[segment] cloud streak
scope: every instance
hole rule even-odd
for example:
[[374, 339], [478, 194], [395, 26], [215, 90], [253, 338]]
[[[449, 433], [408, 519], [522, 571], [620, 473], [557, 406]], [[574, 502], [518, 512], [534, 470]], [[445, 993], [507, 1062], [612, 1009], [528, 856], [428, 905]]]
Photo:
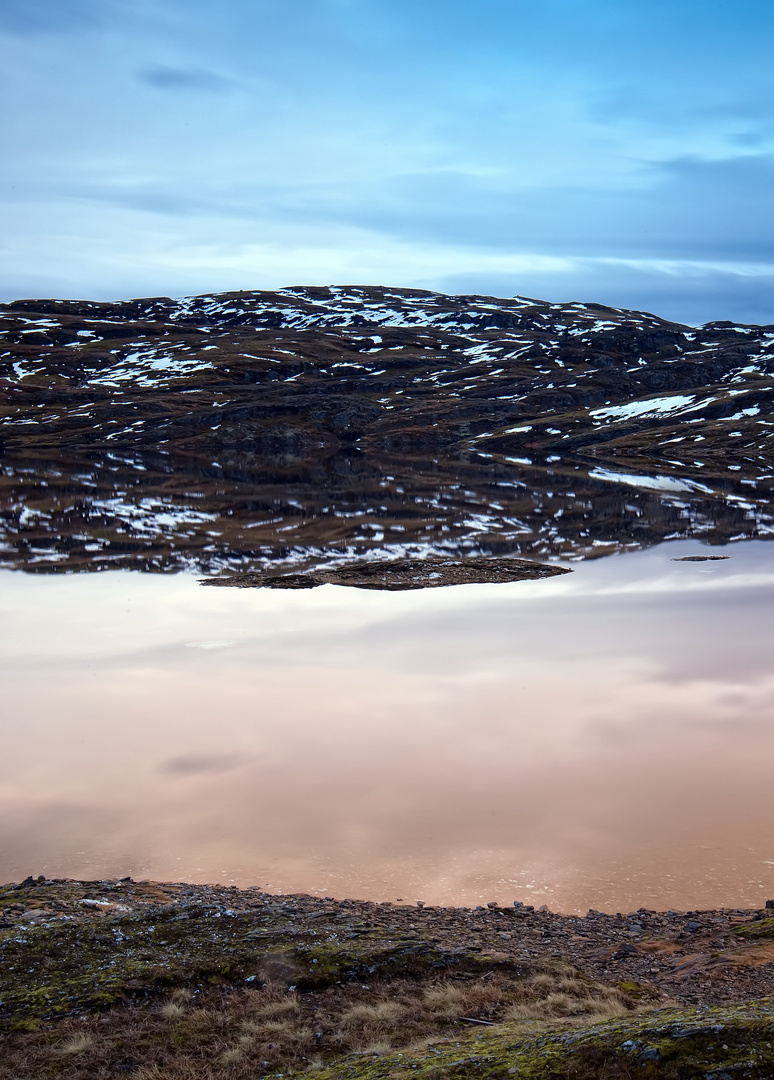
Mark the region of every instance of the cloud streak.
[[157, 89], [183, 93], [199, 91], [214, 93], [220, 93], [227, 92], [231, 87], [231, 81], [215, 73], [205, 70], [168, 67], [156, 67], [139, 72], [138, 76], [141, 81]]

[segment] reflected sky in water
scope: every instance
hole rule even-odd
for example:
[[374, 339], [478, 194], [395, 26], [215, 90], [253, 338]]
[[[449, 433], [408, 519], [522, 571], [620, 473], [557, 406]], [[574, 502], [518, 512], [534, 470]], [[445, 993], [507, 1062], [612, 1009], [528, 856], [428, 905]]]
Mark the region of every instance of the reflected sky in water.
[[[684, 542], [575, 565], [574, 574], [533, 582], [386, 594], [331, 586], [300, 592], [200, 588], [195, 578], [122, 572], [59, 576], [0, 573], [0, 677], [3, 687], [3, 754], [0, 760], [0, 881], [28, 875], [149, 878], [250, 884], [345, 897], [473, 904], [518, 899], [566, 911], [754, 904], [774, 895], [774, 824], [770, 810], [774, 757], [774, 670], [770, 628], [774, 586], [774, 546], [760, 541], [710, 549]], [[673, 562], [675, 556], [729, 554], [727, 562]]]

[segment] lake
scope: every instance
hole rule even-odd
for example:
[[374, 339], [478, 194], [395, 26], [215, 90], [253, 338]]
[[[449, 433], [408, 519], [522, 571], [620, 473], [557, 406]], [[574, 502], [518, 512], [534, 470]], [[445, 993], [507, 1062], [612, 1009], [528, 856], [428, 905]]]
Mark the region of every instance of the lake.
[[[260, 885], [271, 891], [465, 905], [516, 900], [564, 911], [759, 905], [774, 894], [774, 818], [770, 812], [774, 747], [774, 657], [770, 646], [774, 598], [774, 545], [754, 540], [714, 547], [681, 540], [573, 563], [574, 573], [543, 580], [390, 593], [327, 585], [310, 590], [202, 588], [192, 573], [160, 574], [119, 571], [72, 574], [0, 573], [0, 661], [5, 721], [0, 776], [0, 881], [19, 880], [28, 874], [88, 878], [123, 877]], [[713, 561], [674, 561], [707, 554], [729, 557]]]

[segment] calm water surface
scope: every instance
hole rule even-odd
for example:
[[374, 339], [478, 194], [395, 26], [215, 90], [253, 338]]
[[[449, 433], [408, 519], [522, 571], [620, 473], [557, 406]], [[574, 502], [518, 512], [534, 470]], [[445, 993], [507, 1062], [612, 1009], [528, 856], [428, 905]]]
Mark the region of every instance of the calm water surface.
[[[394, 593], [369, 592], [332, 586], [301, 592], [201, 588], [194, 577], [123, 572], [58, 576], [0, 573], [0, 663], [3, 745], [0, 761], [0, 881], [36, 874], [225, 882], [346, 897], [469, 904], [518, 899], [565, 911], [754, 904], [774, 895], [774, 658], [771, 627], [774, 605], [774, 544], [752, 542], [711, 549], [681, 541], [647, 551], [577, 563], [574, 574], [543, 581]], [[674, 562], [674, 557], [707, 552], [731, 556], [724, 562]]]

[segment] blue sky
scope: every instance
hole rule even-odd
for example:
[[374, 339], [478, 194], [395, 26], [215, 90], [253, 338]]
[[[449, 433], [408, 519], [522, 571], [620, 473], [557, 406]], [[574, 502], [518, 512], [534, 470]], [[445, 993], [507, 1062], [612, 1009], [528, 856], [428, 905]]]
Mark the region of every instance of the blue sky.
[[368, 283], [595, 301], [643, 308], [693, 323], [719, 317], [774, 323], [774, 6], [762, 0], [443, 0], [0, 0], [2, 191], [0, 295], [110, 298], [303, 284]]

